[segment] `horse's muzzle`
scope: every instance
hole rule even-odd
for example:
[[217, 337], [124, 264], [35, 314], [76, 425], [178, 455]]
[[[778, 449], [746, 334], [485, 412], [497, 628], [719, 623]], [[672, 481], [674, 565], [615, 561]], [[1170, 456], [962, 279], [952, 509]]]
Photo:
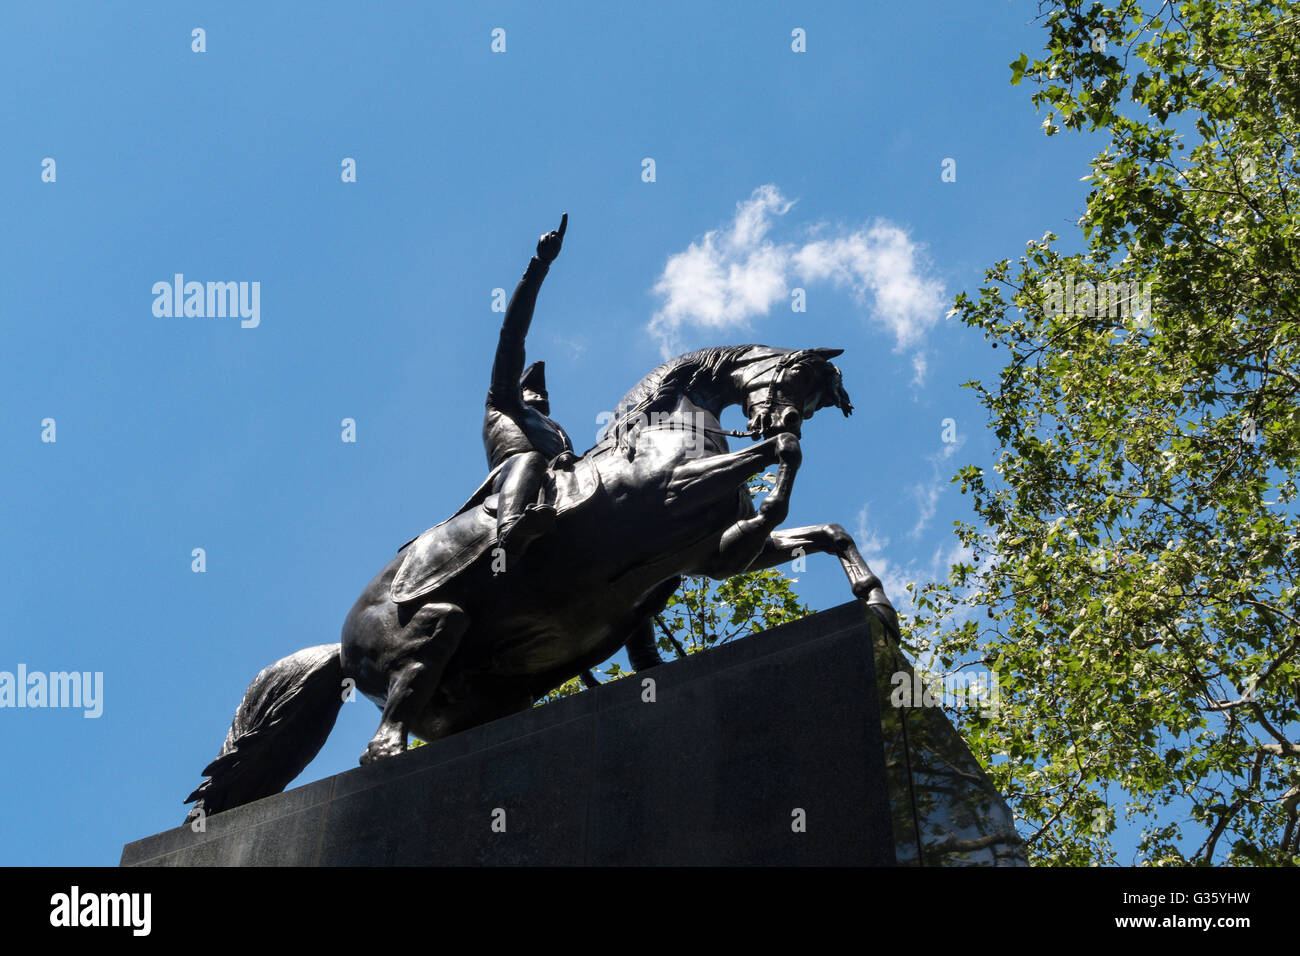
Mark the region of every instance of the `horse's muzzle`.
[[775, 410], [764, 409], [755, 414], [749, 421], [749, 430], [765, 439], [784, 433], [793, 434], [796, 438], [801, 437], [802, 414], [792, 406], [785, 406]]

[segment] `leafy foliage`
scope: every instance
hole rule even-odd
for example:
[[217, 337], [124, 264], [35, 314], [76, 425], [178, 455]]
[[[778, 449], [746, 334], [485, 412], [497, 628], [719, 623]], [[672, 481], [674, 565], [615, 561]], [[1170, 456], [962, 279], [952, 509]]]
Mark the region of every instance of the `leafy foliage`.
[[1107, 130], [1110, 140], [1093, 162], [1078, 254], [1064, 255], [1051, 233], [989, 269], [977, 295], [959, 294], [953, 312], [1008, 355], [997, 382], [972, 381], [1001, 449], [991, 471], [967, 465], [956, 477], [978, 517], [956, 530], [973, 555], [944, 582], [921, 589], [907, 638], [945, 661], [979, 659], [999, 674], [1003, 706], [996, 718], [952, 715], [1021, 818], [1035, 862], [1082, 865], [1116, 861], [1111, 842], [1119, 810], [1143, 828], [1137, 857], [1144, 863], [1296, 864], [1300, 859], [1300, 673], [1296, 575], [1300, 530], [1295, 501], [1300, 429], [1297, 139], [1300, 134], [1300, 17], [1295, 3], [1193, 1], [1181, 3], [1040, 4], [1048, 44], [1041, 59], [1012, 62], [1012, 84], [1031, 79], [1047, 136], [1064, 130]]

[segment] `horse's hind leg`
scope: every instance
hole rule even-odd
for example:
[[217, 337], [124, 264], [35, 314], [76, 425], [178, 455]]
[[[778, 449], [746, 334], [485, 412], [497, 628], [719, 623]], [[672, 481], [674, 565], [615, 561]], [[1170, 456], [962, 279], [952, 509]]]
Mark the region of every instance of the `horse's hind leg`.
[[383, 669], [388, 675], [388, 689], [380, 725], [361, 758], [362, 765], [406, 750], [408, 726], [418, 719], [437, 689], [447, 663], [456, 650], [468, 624], [468, 616], [456, 604], [432, 603], [420, 608], [401, 631], [392, 638], [392, 646], [384, 656]]

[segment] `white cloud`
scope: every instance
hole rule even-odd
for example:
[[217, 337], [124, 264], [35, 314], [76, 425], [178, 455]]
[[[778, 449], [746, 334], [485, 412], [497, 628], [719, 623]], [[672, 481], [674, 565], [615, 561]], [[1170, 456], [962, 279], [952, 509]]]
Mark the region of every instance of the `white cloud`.
[[900, 570], [896, 570], [896, 563], [886, 556], [885, 549], [890, 545], [890, 538], [877, 535], [870, 527], [870, 503], [863, 505], [858, 515], [855, 531], [855, 541], [862, 556], [880, 580], [887, 596], [900, 613], [908, 613], [913, 605], [906, 589], [909, 582], [919, 580], [912, 564]]
[[[869, 503], [859, 511], [855, 540], [861, 554], [881, 581], [886, 594], [901, 615], [911, 614], [915, 609], [913, 600], [907, 589], [910, 583], [919, 588], [932, 581], [946, 581], [951, 568], [958, 563], [969, 563], [973, 557], [973, 551], [956, 541], [936, 547], [927, 559], [919, 561], [912, 557], [902, 564], [886, 556], [885, 551], [891, 541], [874, 533], [869, 526]], [[988, 557], [981, 562], [981, 570], [987, 569]]]
[[[922, 249], [902, 228], [881, 218], [840, 235], [825, 236], [832, 228], [824, 223], [806, 228], [806, 242], [775, 242], [768, 236], [776, 222], [794, 206], [772, 183], [757, 188], [749, 198], [737, 204], [735, 217], [729, 226], [710, 231], [679, 254], [671, 255], [653, 290], [664, 301], [649, 325], [666, 357], [677, 350], [683, 328], [719, 330], [745, 327], [751, 319], [767, 314], [777, 302], [788, 302], [792, 287], [824, 283], [850, 290], [868, 309], [869, 318], [892, 332], [897, 350], [913, 347], [944, 312], [943, 287], [938, 280], [925, 276]], [[923, 380], [925, 363], [923, 356], [912, 368]]]
[[567, 348], [570, 352], [570, 357], [574, 359], [580, 358], [587, 349], [588, 345], [586, 336], [575, 336], [569, 337], [560, 335], [556, 335], [552, 337], [559, 344]]
[[912, 365], [914, 373], [911, 383], [913, 386], [918, 388], [923, 387], [928, 373], [928, 364], [926, 355], [923, 351], [918, 351], [912, 355]]
[[936, 513], [938, 500], [943, 490], [943, 485], [937, 478], [927, 484], [913, 485], [912, 492], [918, 503], [918, 520], [908, 536], [915, 538], [919, 536]]
[[865, 558], [870, 554], [879, 555], [890, 543], [889, 537], [881, 538], [870, 529], [869, 522], [869, 504], [864, 504], [858, 513], [855, 531], [855, 542]]
[[961, 435], [954, 441], [942, 443], [939, 452], [933, 455], [927, 455], [926, 460], [932, 465], [932, 476], [929, 482], [913, 485], [911, 492], [918, 504], [918, 515], [917, 522], [909, 533], [909, 537], [915, 538], [920, 536], [936, 513], [938, 500], [950, 482], [950, 475], [946, 470], [942, 470], [944, 463], [951, 459], [965, 443], [965, 436]]
[[[909, 582], [921, 585], [934, 580], [946, 580], [949, 570], [954, 564], [970, 562], [972, 551], [959, 543], [938, 546], [926, 560], [919, 561], [912, 556], [902, 565], [885, 554], [891, 540], [878, 534], [871, 528], [869, 503], [863, 505], [857, 517], [855, 539], [862, 554], [882, 581], [887, 594], [901, 613], [910, 613], [913, 608], [906, 589]], [[937, 453], [924, 456], [932, 469], [932, 479], [912, 485], [910, 492], [917, 502], [917, 519], [905, 538], [918, 539], [936, 515], [939, 500], [950, 483], [944, 465], [965, 444], [965, 436], [960, 436], [956, 441], [942, 443]], [[981, 568], [988, 567], [988, 557], [981, 562]]]

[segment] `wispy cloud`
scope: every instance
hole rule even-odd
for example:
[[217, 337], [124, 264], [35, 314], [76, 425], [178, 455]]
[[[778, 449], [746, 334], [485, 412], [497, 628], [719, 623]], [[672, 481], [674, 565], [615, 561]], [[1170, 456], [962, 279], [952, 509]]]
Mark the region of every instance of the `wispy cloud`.
[[570, 336], [554, 335], [553, 338], [555, 342], [567, 348], [570, 352], [570, 357], [574, 359], [580, 358], [586, 351], [588, 347], [587, 337], [583, 336]]
[[[688, 328], [719, 331], [746, 327], [752, 319], [766, 314], [779, 302], [788, 303], [792, 287], [824, 283], [849, 290], [867, 309], [868, 317], [894, 334], [896, 351], [915, 346], [944, 313], [943, 284], [926, 274], [922, 247], [901, 227], [881, 218], [848, 231], [820, 223], [802, 228], [804, 241], [775, 242], [770, 236], [774, 226], [794, 206], [773, 183], [758, 187], [748, 199], [738, 203], [732, 223], [707, 233], [684, 251], [671, 255], [653, 290], [663, 301], [648, 326], [667, 357], [678, 349], [682, 332]], [[924, 357], [912, 364], [918, 378], [924, 380]]]
[[910, 490], [918, 505], [918, 513], [917, 522], [909, 533], [909, 537], [918, 538], [936, 514], [939, 499], [950, 483], [950, 474], [945, 470], [945, 465], [966, 442], [963, 434], [952, 441], [945, 441], [936, 454], [924, 456], [932, 467], [932, 475], [929, 481], [916, 484]]
[[[863, 505], [857, 517], [855, 539], [862, 554], [882, 581], [889, 596], [901, 613], [909, 613], [914, 609], [906, 590], [909, 583], [923, 584], [935, 580], [946, 580], [949, 569], [955, 564], [972, 560], [972, 552], [957, 541], [939, 545], [927, 558], [918, 560], [912, 546], [907, 547], [903, 541], [891, 548], [890, 538], [880, 535], [872, 525], [869, 503]], [[940, 499], [949, 484], [948, 463], [965, 443], [965, 436], [958, 436], [954, 440], [942, 442], [937, 452], [924, 456], [931, 467], [931, 479], [913, 484], [909, 491], [918, 506], [915, 525], [905, 534], [905, 539], [918, 540], [936, 515]], [[908, 560], [901, 565], [896, 558], [899, 554], [908, 552]]]
[[928, 363], [926, 353], [919, 351], [912, 355], [912, 365], [914, 373], [911, 383], [914, 387], [919, 388], [923, 387], [928, 373]]
[[[920, 559], [910, 554], [905, 562], [901, 562], [890, 554], [897, 555], [900, 548], [890, 549], [890, 538], [878, 535], [871, 527], [869, 502], [859, 511], [855, 534], [855, 540], [862, 555], [880, 579], [887, 595], [901, 615], [911, 615], [915, 610], [914, 600], [907, 590], [910, 584], [919, 588], [932, 581], [946, 581], [952, 567], [960, 563], [970, 563], [973, 559], [973, 551], [955, 539], [935, 547], [929, 555]], [[984, 556], [978, 563], [978, 574], [985, 574], [992, 565], [993, 558]], [[963, 609], [960, 615], [965, 615], [969, 609]]]
[[870, 555], [880, 556], [884, 549], [888, 547], [890, 542], [890, 538], [879, 536], [872, 528], [870, 522], [870, 506], [868, 502], [862, 506], [857, 517], [857, 522], [855, 530], [855, 542], [863, 556], [870, 561]]
[[917, 522], [909, 533], [909, 537], [919, 537], [936, 513], [938, 500], [943, 490], [943, 485], [936, 475], [935, 479], [929, 482], [913, 486], [912, 493], [918, 504], [918, 515]]
[[891, 539], [875, 534], [870, 525], [870, 503], [863, 505], [858, 515], [855, 539], [861, 554], [881, 581], [887, 596], [901, 615], [914, 612], [914, 602], [908, 591], [909, 583], [919, 587], [932, 581], [945, 580], [952, 565], [971, 560], [972, 552], [957, 542], [935, 548], [928, 558], [919, 561], [912, 557], [902, 564], [887, 555]]

